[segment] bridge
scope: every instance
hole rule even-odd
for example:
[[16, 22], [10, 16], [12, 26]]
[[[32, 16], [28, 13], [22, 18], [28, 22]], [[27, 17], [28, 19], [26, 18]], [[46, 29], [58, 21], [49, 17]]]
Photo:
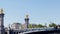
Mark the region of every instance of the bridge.
[[37, 30], [39, 31], [31, 31], [20, 33], [18, 34], [60, 34], [60, 29], [55, 29], [57, 30], [51, 30], [41, 31]]
[[16, 34], [38, 34], [36, 33], [40, 34], [44, 34], [42, 33], [49, 34], [57, 34], [55, 33], [60, 34], [60, 29], [50, 28], [28, 28], [28, 29], [16, 30], [15, 31]]

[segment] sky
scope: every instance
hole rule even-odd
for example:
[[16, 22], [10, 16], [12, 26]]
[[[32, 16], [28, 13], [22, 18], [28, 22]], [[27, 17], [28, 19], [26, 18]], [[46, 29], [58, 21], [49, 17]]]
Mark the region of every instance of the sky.
[[24, 19], [26, 14], [30, 15], [29, 16], [29, 20], [30, 18], [29, 23], [32, 24], [44, 24], [42, 25], [47, 24], [47, 25], [50, 24], [52, 22], [54, 22], [56, 24], [60, 24], [60, 0], [0, 0], [0, 8], [3, 8], [5, 16], [4, 14], [4, 26], [9, 26], [7, 25], [12, 24], [16, 22], [23, 24], [25, 23]]

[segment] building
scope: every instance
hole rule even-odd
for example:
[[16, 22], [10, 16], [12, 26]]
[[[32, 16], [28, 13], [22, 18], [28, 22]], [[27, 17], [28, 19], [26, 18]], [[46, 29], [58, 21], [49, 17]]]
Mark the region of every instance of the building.
[[[21, 28], [21, 24], [19, 23], [13, 23], [10, 28], [10, 26], [8, 27], [4, 27], [4, 16], [3, 9], [0, 9], [0, 34], [18, 34], [19, 33]], [[28, 28], [29, 23], [29, 19], [27, 14], [25, 20], [25, 26], [23, 27]], [[23, 31], [24, 31], [24, 30], [23, 29]]]
[[22, 27], [21, 23], [14, 23], [11, 25], [11, 29], [13, 29], [17, 30], [21, 29], [21, 25]]

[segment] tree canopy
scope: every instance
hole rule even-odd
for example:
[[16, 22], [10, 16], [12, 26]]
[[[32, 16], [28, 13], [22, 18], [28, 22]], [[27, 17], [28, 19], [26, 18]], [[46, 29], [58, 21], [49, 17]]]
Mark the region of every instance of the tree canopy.
[[58, 26], [54, 23], [50, 23], [49, 26], [49, 27], [53, 27]]

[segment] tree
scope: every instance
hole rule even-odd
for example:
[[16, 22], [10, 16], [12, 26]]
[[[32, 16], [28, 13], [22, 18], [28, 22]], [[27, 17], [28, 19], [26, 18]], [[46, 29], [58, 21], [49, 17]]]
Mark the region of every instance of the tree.
[[50, 26], [48, 27], [54, 27], [58, 26], [54, 23], [52, 23], [48, 25]]
[[40, 24], [36, 25], [40, 28], [45, 27], [44, 25]]
[[37, 25], [35, 24], [29, 24], [29, 28], [37, 28]]
[[31, 23], [30, 25], [29, 23], [29, 28], [33, 28]]
[[47, 26], [45, 26], [41, 24], [37, 24], [39, 25], [35, 24], [29, 24], [29, 28], [42, 28]]

